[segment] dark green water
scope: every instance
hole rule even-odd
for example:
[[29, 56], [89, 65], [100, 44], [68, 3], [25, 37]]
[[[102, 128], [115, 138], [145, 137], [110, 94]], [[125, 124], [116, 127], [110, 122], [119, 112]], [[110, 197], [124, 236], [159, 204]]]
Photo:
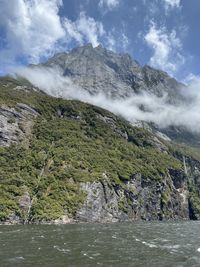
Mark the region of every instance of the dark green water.
[[40, 266], [47, 267], [78, 266], [82, 267], [89, 266], [146, 266], [152, 267], [156, 266], [160, 267], [162, 266], [177, 267], [186, 266], [190, 267], [195, 266], [200, 266], [200, 222], [183, 222], [179, 223], [137, 223], [131, 224], [127, 223], [123, 224], [82, 224], [59, 226], [0, 226], [0, 267], [13, 266], [32, 266], [36, 267]]

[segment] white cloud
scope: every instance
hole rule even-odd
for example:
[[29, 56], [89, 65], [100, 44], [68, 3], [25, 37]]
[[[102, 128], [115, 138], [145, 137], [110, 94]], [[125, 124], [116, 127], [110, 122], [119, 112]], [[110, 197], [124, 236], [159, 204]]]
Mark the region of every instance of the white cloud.
[[170, 73], [171, 74], [175, 74], [178, 69], [184, 62], [184, 58], [182, 54], [181, 55], [182, 49], [182, 45], [180, 39], [178, 38], [175, 30], [174, 30], [170, 32], [169, 33], [165, 27], [158, 28], [155, 24], [156, 23], [151, 23], [148, 33], [144, 36], [145, 41], [149, 47], [153, 50], [153, 55], [150, 59], [150, 65], [155, 66], [153, 67], [159, 68]]
[[180, 8], [181, 0], [163, 0], [166, 8], [168, 9], [169, 8]]
[[6, 40], [7, 46], [0, 54], [1, 58], [5, 60], [12, 59], [20, 55], [20, 56], [27, 55], [30, 62], [37, 63], [41, 57], [51, 55], [56, 49], [56, 42], [65, 36], [65, 33], [61, 23], [60, 18], [58, 14], [59, 9], [63, 2], [59, 0], [46, 1], [48, 0], [34, 0], [30, 1], [20, 0], [2, 0], [1, 3], [0, 15], [1, 19], [0, 26], [3, 27], [6, 32]]
[[83, 38], [82, 34], [78, 31], [76, 23], [73, 22], [67, 18], [65, 18], [63, 24], [66, 31], [67, 35], [70, 40], [75, 40], [80, 44], [84, 43], [83, 42]]
[[105, 35], [105, 33], [104, 28], [102, 23], [94, 20], [93, 18], [89, 17], [86, 16], [84, 12], [81, 12], [79, 18], [74, 22], [71, 21], [67, 19], [65, 19], [64, 24], [64, 26], [69, 36], [74, 39], [81, 45], [84, 41], [92, 43], [93, 46], [97, 46], [99, 43], [99, 38]]
[[120, 31], [115, 28], [111, 28], [113, 29], [108, 33], [107, 34], [105, 40], [105, 44], [107, 49], [111, 50], [117, 52], [115, 51], [127, 52], [130, 41], [126, 34], [124, 32], [126, 31]]
[[99, 5], [101, 8], [105, 8], [109, 10], [112, 10], [118, 6], [120, 2], [120, 0], [101, 0], [99, 1]]
[[123, 33], [122, 32], [121, 41], [121, 45], [124, 50], [126, 50], [129, 44], [129, 40], [127, 36]]
[[115, 51], [116, 50], [116, 46], [117, 44], [115, 39], [113, 35], [113, 33], [109, 32], [109, 34], [107, 36], [107, 45], [108, 49]]
[[102, 23], [87, 15], [83, 12], [80, 13], [77, 19], [73, 21], [65, 17], [60, 17], [59, 10], [62, 5], [62, 0], [0, 0], [1, 5], [0, 12], [0, 31], [2, 28], [5, 33], [0, 42], [4, 44], [0, 51], [0, 59], [1, 57], [0, 68], [4, 71], [9, 71], [11, 66], [17, 64], [17, 62], [39, 63], [41, 59], [45, 59], [60, 51], [69, 49], [72, 41], [75, 41], [77, 45], [82, 45], [89, 42], [94, 46], [96, 46], [102, 41], [105, 43], [111, 42], [111, 34], [105, 31]]
[[186, 85], [190, 84], [188, 85], [195, 84], [200, 84], [199, 80], [200, 82], [200, 76], [198, 75], [192, 74], [194, 73], [190, 73], [183, 79], [183, 83], [188, 84]]

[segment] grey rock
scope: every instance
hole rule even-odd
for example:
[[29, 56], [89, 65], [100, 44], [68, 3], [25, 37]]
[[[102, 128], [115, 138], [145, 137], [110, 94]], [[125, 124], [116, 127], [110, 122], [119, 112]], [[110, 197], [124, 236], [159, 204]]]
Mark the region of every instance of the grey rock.
[[87, 198], [83, 206], [76, 214], [76, 220], [80, 221], [95, 222], [114, 222], [118, 221], [119, 212], [117, 195], [116, 194], [113, 187], [110, 187], [108, 183], [102, 182], [97, 182], [91, 183], [87, 182], [89, 183], [82, 183], [81, 186], [82, 190], [84, 190], [87, 194]]
[[29, 211], [31, 205], [31, 201], [30, 194], [27, 192], [25, 192], [19, 199], [19, 207], [26, 212], [28, 212], [28, 209]]
[[23, 103], [17, 103], [17, 108], [18, 106], [21, 110], [21, 112], [24, 116], [28, 117], [26, 116], [33, 116], [31, 115], [36, 116], [38, 115], [38, 112], [31, 107]]
[[81, 189], [87, 193], [87, 197], [85, 202], [81, 208], [77, 211], [75, 219], [78, 221], [91, 222], [116, 222], [121, 221], [150, 220], [166, 220], [185, 219], [189, 219], [188, 195], [187, 180], [183, 174], [179, 173], [180, 181], [176, 181], [177, 173], [172, 172], [162, 181], [144, 180], [140, 173], [134, 175], [129, 179], [123, 179], [121, 185], [110, 184], [107, 180], [102, 182], [84, 183], [81, 184]]
[[30, 133], [32, 125], [32, 119], [38, 115], [38, 114], [33, 108], [28, 106], [29, 105], [22, 104], [18, 103], [20, 104], [17, 104], [17, 110], [14, 108], [10, 108], [6, 106], [4, 106], [0, 107], [0, 146], [8, 146], [12, 144], [13, 143], [17, 143], [24, 140], [26, 135]]
[[91, 44], [74, 49], [68, 53], [59, 53], [42, 66], [53, 68], [58, 67], [61, 69], [63, 76], [67, 76], [72, 80], [74, 84], [88, 91], [92, 94], [103, 93], [108, 96], [116, 98], [123, 98], [128, 96], [133, 93], [140, 93], [144, 91], [147, 92], [155, 94], [153, 95], [161, 96], [167, 93], [171, 101], [174, 101], [179, 93], [179, 89], [184, 86], [171, 77], [166, 73], [162, 71], [154, 69], [149, 66], [141, 66], [137, 61], [132, 59], [129, 54], [118, 54], [108, 50], [100, 46], [93, 48]]

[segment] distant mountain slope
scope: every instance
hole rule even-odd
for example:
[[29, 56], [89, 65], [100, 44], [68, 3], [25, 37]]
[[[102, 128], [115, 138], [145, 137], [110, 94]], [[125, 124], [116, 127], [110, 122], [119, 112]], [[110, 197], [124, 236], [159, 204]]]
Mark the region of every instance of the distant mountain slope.
[[64, 100], [49, 96], [23, 81], [6, 77], [0, 79], [0, 222], [5, 223], [66, 223], [74, 221], [103, 222], [130, 221], [139, 220], [200, 219], [200, 185], [199, 181], [200, 167], [200, 155], [198, 150], [178, 146], [164, 141], [145, 129], [131, 126], [127, 121], [103, 109], [77, 101]]
[[179, 93], [179, 89], [184, 86], [164, 72], [154, 69], [149, 66], [142, 67], [138, 62], [134, 60], [127, 54], [121, 54], [115, 53], [106, 49], [101, 46], [94, 48], [90, 44], [85, 46], [76, 48], [68, 53], [61, 53], [48, 60], [43, 66], [50, 67], [57, 67], [59, 66], [62, 72], [63, 76], [67, 76], [71, 78], [74, 83], [92, 94], [104, 92], [107, 95], [115, 97], [125, 97], [134, 92], [138, 93], [144, 91], [152, 93], [158, 96], [160, 96], [167, 93], [172, 101]]
[[[85, 46], [76, 48], [68, 53], [61, 53], [56, 55], [45, 63], [40, 65], [39, 66], [49, 69], [60, 69], [62, 77], [69, 77], [74, 84], [83, 89], [83, 91], [91, 93], [93, 95], [102, 94], [110, 99], [123, 99], [133, 95], [133, 94], [149, 93], [154, 96], [161, 97], [165, 94], [167, 103], [175, 104], [182, 103], [187, 103], [187, 100], [180, 91], [186, 86], [177, 81], [166, 73], [146, 65], [142, 66], [136, 61], [131, 58], [128, 54], [121, 54], [115, 53], [106, 49], [101, 46], [94, 48], [90, 44]], [[173, 124], [166, 128], [161, 128], [159, 125], [151, 124], [150, 125], [154, 131], [158, 131], [163, 133], [173, 140], [195, 146], [200, 147], [200, 133], [192, 132], [183, 126], [179, 127], [175, 126]], [[140, 104], [141, 109], [145, 110], [145, 104]], [[38, 65], [32, 65], [31, 68], [38, 68]], [[56, 87], [54, 90], [56, 96]]]

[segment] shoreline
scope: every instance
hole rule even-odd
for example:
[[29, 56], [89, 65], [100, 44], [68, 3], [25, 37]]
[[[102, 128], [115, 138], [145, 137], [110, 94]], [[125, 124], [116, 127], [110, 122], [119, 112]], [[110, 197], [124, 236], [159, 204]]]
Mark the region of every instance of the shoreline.
[[99, 222], [89, 221], [71, 221], [66, 223], [60, 222], [38, 222], [24, 223], [14, 222], [16, 223], [6, 222], [0, 222], [0, 226], [14, 226], [19, 225], [17, 226], [35, 225], [53, 225], [57, 226], [64, 225], [69, 225], [88, 224], [97, 224], [95, 225], [104, 224], [110, 225], [112, 224], [116, 224], [121, 223], [119, 224], [133, 223], [131, 224], [138, 223], [160, 223], [167, 223], [189, 222], [199, 222], [200, 220], [195, 220], [185, 219], [181, 218], [183, 219], [179, 219], [161, 220], [135, 220], [119, 221], [109, 222], [103, 221]]

